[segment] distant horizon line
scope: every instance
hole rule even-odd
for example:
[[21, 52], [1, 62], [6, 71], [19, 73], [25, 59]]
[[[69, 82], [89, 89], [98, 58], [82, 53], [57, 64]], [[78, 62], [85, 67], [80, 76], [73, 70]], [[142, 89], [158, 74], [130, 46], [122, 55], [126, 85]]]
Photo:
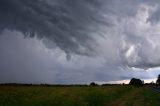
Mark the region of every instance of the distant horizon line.
[[[15, 85], [13, 84], [17, 85], [15, 84], [20, 85], [90, 85], [90, 83], [94, 82], [99, 85], [107, 84], [110, 85], [114, 84], [112, 85], [116, 84], [114, 85], [118, 84], [116, 85], [121, 84], [129, 84], [129, 81], [132, 79], [127, 79], [125, 80], [108, 81], [93, 81], [86, 83], [41, 83], [43, 82], [39, 83], [35, 83], [23, 82], [0, 82], [0, 85]], [[151, 82], [155, 83], [157, 79], [158, 78], [153, 78], [149, 79], [140, 79], [145, 82], [143, 83], [151, 83]]]

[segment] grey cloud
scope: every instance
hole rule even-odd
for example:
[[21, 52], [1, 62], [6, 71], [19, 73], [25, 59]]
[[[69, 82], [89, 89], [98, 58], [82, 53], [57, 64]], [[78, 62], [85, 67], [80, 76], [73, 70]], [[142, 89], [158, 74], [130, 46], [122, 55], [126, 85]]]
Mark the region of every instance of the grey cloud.
[[120, 80], [129, 79], [133, 77], [142, 78], [155, 78], [159, 72], [158, 70], [153, 72], [154, 71], [149, 71], [149, 72], [142, 70], [140, 70], [136, 71], [129, 68], [125, 70], [125, 68], [118, 67], [119, 63], [115, 64], [115, 62], [110, 63], [107, 59], [109, 57], [90, 57], [77, 55], [73, 55], [72, 59], [69, 61], [66, 60], [66, 55], [63, 51], [58, 48], [50, 49], [46, 48], [44, 44], [43, 45], [43, 40], [39, 41], [36, 37], [32, 38], [24, 39], [22, 33], [15, 31], [11, 31], [5, 30], [0, 37], [0, 72], [0, 83], [12, 82], [23, 83], [40, 83], [63, 84], [75, 84], [79, 83], [84, 84], [89, 83], [93, 81], [113, 81]]
[[83, 84], [89, 83], [92, 81], [102, 81], [117, 80], [121, 79], [121, 76], [127, 76], [126, 72], [124, 71], [119, 71], [117, 67], [113, 66], [109, 66], [105, 60], [106, 59], [95, 57], [97, 58], [86, 57], [77, 55], [73, 55], [73, 59], [69, 61], [68, 62], [65, 58], [65, 53], [61, 50], [57, 48], [53, 50], [48, 49], [43, 45], [42, 41], [37, 40], [37, 38], [33, 38], [25, 39], [23, 38], [22, 33], [14, 31], [4, 31], [0, 37], [0, 70], [0, 83], [10, 82], [25, 83], [47, 83], [62, 84], [85, 83]]
[[[1, 33], [4, 29], [15, 30], [25, 33], [23, 34], [30, 37], [38, 36], [36, 37], [40, 38], [44, 38], [44, 37], [52, 41], [59, 47], [67, 53], [73, 53], [83, 55], [95, 55], [95, 51], [92, 45], [94, 45], [94, 40], [90, 32], [93, 32], [98, 29], [98, 23], [106, 25], [110, 25], [110, 23], [106, 21], [104, 21], [98, 13], [100, 9], [97, 7], [98, 1], [82, 0], [81, 1], [77, 0], [60, 0], [62, 1], [56, 0], [28, 0], [30, 1], [24, 0], [1, 0], [0, 3], [0, 23], [1, 23], [0, 27]], [[80, 49], [85, 49], [83, 50]]]
[[[39, 39], [44, 43], [47, 48], [55, 50], [59, 48], [64, 51], [67, 55], [67, 59], [69, 60], [76, 55], [82, 55], [87, 57], [86, 62], [89, 57], [96, 58], [103, 58], [100, 63], [97, 61], [98, 66], [103, 66], [100, 68], [95, 68], [98, 70], [103, 70], [99, 75], [94, 68], [94, 73], [97, 73], [98, 76], [91, 76], [89, 75], [85, 78], [89, 77], [90, 79], [95, 78], [99, 79], [100, 78], [105, 79], [103, 75], [104, 70], [111, 70], [117, 78], [119, 76], [113, 70], [118, 70], [118, 67], [134, 67], [146, 69], [159, 66], [160, 62], [160, 57], [158, 56], [160, 52], [160, 48], [159, 37], [160, 31], [158, 30], [159, 20], [159, 6], [160, 4], [158, 0], [152, 0], [154, 1], [146, 0], [123, 0], [119, 1], [115, 0], [0, 0], [0, 32], [2, 33], [7, 30], [12, 31], [16, 31], [24, 34], [20, 34], [28, 39], [37, 37]], [[58, 76], [66, 76], [66, 80], [71, 75], [63, 73], [58, 73]], [[85, 69], [83, 68], [77, 72], [77, 76], [81, 74], [80, 72]], [[88, 71], [93, 69], [87, 67]], [[91, 70], [87, 73], [90, 74]], [[156, 37], [153, 39], [153, 35]], [[93, 63], [92, 65], [89, 67], [93, 67]], [[56, 78], [60, 80], [62, 78]], [[153, 22], [157, 22], [153, 24]], [[109, 75], [111, 74], [107, 73]]]

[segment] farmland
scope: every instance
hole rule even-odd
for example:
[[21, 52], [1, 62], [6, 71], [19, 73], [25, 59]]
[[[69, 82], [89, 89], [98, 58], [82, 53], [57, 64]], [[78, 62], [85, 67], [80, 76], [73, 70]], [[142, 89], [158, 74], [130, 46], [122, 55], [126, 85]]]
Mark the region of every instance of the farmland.
[[0, 86], [0, 106], [158, 106], [160, 103], [160, 94], [145, 87], [135, 87], [126, 85], [124, 86], [120, 85], [112, 86], [97, 86], [93, 87], [89, 86], [6, 86], [2, 85], [4, 86]]

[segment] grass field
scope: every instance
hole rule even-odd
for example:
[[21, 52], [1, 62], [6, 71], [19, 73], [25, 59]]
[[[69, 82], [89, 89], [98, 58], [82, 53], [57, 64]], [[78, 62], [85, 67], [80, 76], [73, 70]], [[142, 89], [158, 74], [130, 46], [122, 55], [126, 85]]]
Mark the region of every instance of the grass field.
[[160, 104], [160, 93], [158, 93], [144, 87], [123, 86], [98, 86], [94, 87], [84, 86], [63, 86], [65, 87], [55, 86], [50, 87], [44, 86], [0, 86], [0, 106], [159, 106]]

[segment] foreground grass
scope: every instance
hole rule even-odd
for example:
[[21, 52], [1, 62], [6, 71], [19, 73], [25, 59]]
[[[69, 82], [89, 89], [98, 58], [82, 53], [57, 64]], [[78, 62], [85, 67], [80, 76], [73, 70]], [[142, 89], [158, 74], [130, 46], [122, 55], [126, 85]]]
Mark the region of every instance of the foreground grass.
[[0, 106], [118, 106], [158, 106], [160, 103], [160, 93], [157, 93], [151, 90], [144, 87], [136, 88], [137, 87], [127, 86], [107, 86], [103, 87], [101, 86], [91, 87], [83, 86], [59, 87], [55, 87], [35, 86], [0, 86]]

